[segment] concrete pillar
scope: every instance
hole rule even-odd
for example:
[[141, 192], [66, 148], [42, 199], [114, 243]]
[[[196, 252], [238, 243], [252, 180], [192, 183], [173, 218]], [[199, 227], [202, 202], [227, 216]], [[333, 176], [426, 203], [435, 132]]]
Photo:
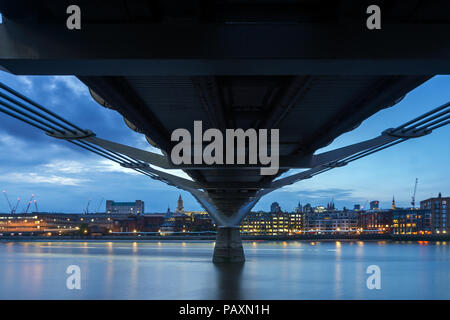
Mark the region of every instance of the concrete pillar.
[[240, 234], [239, 227], [219, 227], [217, 234], [213, 257], [213, 262], [245, 262], [245, 257], [241, 239]]

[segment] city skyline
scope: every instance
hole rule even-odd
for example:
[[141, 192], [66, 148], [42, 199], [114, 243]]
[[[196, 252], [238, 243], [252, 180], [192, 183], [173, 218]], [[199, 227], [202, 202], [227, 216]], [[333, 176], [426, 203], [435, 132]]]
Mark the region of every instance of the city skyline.
[[[181, 192], [186, 206], [192, 210], [204, 210], [189, 193], [153, 180], [78, 149], [62, 141], [55, 141], [35, 129], [12, 118], [0, 116], [0, 188], [7, 191], [10, 199], [23, 198], [18, 211], [22, 209], [31, 194], [35, 194], [40, 210], [54, 212], [82, 212], [90, 198], [95, 209], [101, 198], [128, 201], [140, 199], [145, 201], [149, 212], [163, 212]], [[333, 198], [337, 207], [353, 208], [354, 203], [364, 205], [365, 201], [379, 200], [382, 208], [389, 208], [393, 195], [400, 207], [409, 207], [416, 177], [420, 179], [416, 197], [418, 201], [435, 196], [440, 192], [447, 194], [450, 187], [450, 181], [445, 171], [450, 152], [445, 146], [450, 136], [450, 128], [444, 127], [436, 133], [402, 144], [318, 176], [278, 190], [262, 198], [253, 210], [264, 210], [277, 200], [286, 211], [293, 211], [299, 201], [315, 206], [327, 203]], [[63, 76], [15, 76], [0, 71], [1, 81], [77, 124], [94, 131], [101, 137], [153, 151], [159, 151], [147, 144], [143, 135], [133, 132], [127, 127], [118, 113], [100, 107], [90, 97], [87, 87], [74, 77]], [[450, 76], [436, 76], [410, 93], [399, 103], [392, 108], [382, 110], [362, 123], [358, 128], [339, 137], [327, 147], [316, 152], [321, 152], [370, 138], [387, 128], [396, 126], [437, 106], [447, 102], [446, 88], [450, 87]], [[3, 198], [0, 202], [0, 212], [9, 212], [7, 201]], [[186, 176], [182, 171], [177, 172], [181, 175]]]

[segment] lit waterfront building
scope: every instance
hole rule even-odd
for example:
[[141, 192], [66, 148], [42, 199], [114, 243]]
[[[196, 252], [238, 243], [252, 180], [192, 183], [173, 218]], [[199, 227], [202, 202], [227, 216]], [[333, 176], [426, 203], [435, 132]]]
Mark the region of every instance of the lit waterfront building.
[[6, 214], [0, 216], [0, 233], [4, 233], [27, 232], [37, 232], [41, 231], [41, 226], [44, 231], [45, 224], [39, 219], [37, 215], [16, 215]]
[[289, 235], [300, 233], [302, 229], [302, 213], [292, 213], [280, 212], [276, 213], [259, 211], [260, 212], [251, 212], [244, 218], [240, 225], [240, 231], [247, 234], [260, 235]]
[[317, 212], [305, 214], [303, 222], [304, 232], [330, 233], [328, 232], [338, 233], [342, 232], [349, 233], [357, 231], [357, 213], [353, 211], [327, 211], [323, 212]]
[[144, 201], [140, 200], [136, 200], [135, 202], [116, 202], [112, 200], [107, 200], [106, 203], [106, 213], [109, 214], [122, 214], [126, 215], [135, 214], [140, 214], [144, 213]]
[[431, 211], [428, 209], [396, 208], [395, 209], [381, 210], [371, 210], [364, 212], [358, 212], [358, 225], [359, 231], [366, 232], [386, 233], [386, 234], [390, 233], [396, 235], [417, 235], [430, 234], [432, 233], [431, 222]]
[[117, 217], [113, 219], [113, 232], [128, 232], [132, 233], [137, 232], [159, 232], [161, 227], [164, 223], [165, 215], [163, 214], [148, 214], [144, 215], [133, 215]]
[[432, 198], [427, 199], [420, 202], [420, 209], [429, 209], [431, 213], [432, 232], [436, 234], [446, 234], [450, 232], [449, 228], [450, 218], [450, 209], [448, 205], [450, 204], [450, 197], [442, 197], [441, 193], [439, 193], [438, 197]]
[[184, 211], [184, 215], [185, 214], [189, 216], [208, 216], [209, 218], [209, 215], [207, 211]]
[[393, 210], [390, 210], [392, 215], [392, 234], [397, 235], [410, 234], [408, 235], [425, 234], [432, 234], [432, 224], [431, 211], [428, 209], [415, 209], [409, 208], [405, 209], [397, 208]]
[[392, 210], [370, 210], [366, 211], [358, 211], [358, 228], [360, 232], [367, 232], [386, 233], [390, 233], [392, 224]]
[[101, 233], [108, 233], [113, 227], [113, 220], [114, 216], [103, 214], [88, 215], [56, 213], [34, 213], [31, 215], [22, 215], [0, 214], [0, 236], [23, 235], [47, 235], [45, 236], [79, 234], [83, 227], [87, 233], [96, 230]]
[[267, 212], [260, 211], [258, 212], [251, 212], [247, 215], [244, 218], [241, 222], [240, 227], [240, 232], [245, 233], [259, 235], [271, 235], [273, 231], [272, 220], [272, 214]]

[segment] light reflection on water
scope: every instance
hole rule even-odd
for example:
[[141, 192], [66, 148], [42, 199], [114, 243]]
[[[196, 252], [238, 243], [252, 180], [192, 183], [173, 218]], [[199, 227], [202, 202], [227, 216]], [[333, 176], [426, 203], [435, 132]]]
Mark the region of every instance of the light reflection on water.
[[[450, 244], [446, 242], [360, 242], [341, 241], [319, 242], [271, 242], [251, 241], [244, 244], [247, 261], [242, 264], [212, 264], [211, 258], [214, 243], [205, 241], [188, 242], [167, 241], [143, 242], [107, 241], [75, 242], [0, 242], [0, 299], [450, 299]], [[66, 267], [74, 264], [80, 266], [82, 274], [82, 290], [66, 290]], [[373, 263], [381, 267], [381, 290], [370, 290], [366, 288], [366, 268]]]

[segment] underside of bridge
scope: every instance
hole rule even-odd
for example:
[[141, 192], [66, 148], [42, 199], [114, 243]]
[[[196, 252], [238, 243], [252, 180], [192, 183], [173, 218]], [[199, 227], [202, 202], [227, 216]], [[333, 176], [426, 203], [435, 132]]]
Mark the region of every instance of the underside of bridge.
[[99, 77], [79, 76], [81, 80], [98, 95], [106, 98], [108, 105], [123, 115], [134, 129], [145, 134], [153, 144], [169, 155], [171, 150], [170, 133], [177, 128], [187, 128], [193, 136], [193, 122], [201, 119], [204, 131], [209, 128], [280, 129], [279, 149], [282, 167], [276, 175], [262, 176], [259, 168], [248, 168], [230, 165], [183, 169], [187, 174], [202, 187], [205, 197], [198, 199], [220, 226], [214, 256], [215, 261], [229, 260], [240, 261], [244, 256], [237, 226], [260, 198], [259, 192], [290, 167], [289, 162], [298, 163], [300, 167], [309, 168], [308, 161], [316, 150], [329, 144], [339, 135], [355, 128], [366, 118], [383, 108], [392, 106], [408, 92], [427, 80], [429, 76], [365, 76], [361, 75], [343, 76], [339, 75], [327, 76], [262, 76], [179, 76], [163, 77], [151, 76]]
[[[260, 166], [238, 165], [174, 165], [168, 156], [162, 158], [166, 169], [182, 169], [193, 179], [184, 181], [153, 171], [152, 175], [192, 193], [211, 215], [219, 226], [214, 261], [244, 261], [244, 256], [237, 225], [263, 195], [275, 189], [327, 170], [339, 157], [322, 159], [314, 155], [317, 150], [328, 145], [337, 137], [356, 128], [361, 122], [382, 109], [393, 106], [409, 92], [437, 73], [450, 73], [450, 16], [441, 8], [450, 6], [446, 1], [353, 1], [289, 1], [280, 6], [280, 1], [212, 1], [60, 1], [22, 2], [0, 1], [0, 11], [4, 16], [4, 23], [0, 27], [0, 65], [7, 71], [17, 74], [67, 74], [76, 76], [89, 87], [94, 98], [101, 104], [120, 113], [130, 128], [145, 135], [150, 144], [169, 156], [174, 143], [171, 139], [172, 130], [184, 128], [193, 133], [193, 121], [202, 120], [203, 129], [216, 128], [223, 131], [227, 128], [279, 129], [280, 169], [276, 175], [260, 175]], [[365, 27], [366, 7], [374, 2], [382, 8], [383, 26], [382, 30], [370, 31]], [[79, 4], [82, 11], [82, 29], [69, 31], [65, 28], [66, 8], [70, 4]], [[277, 178], [292, 168], [312, 170], [300, 177], [285, 181]], [[144, 162], [143, 157], [124, 149], [113, 149]], [[91, 137], [91, 143], [106, 145]]]

